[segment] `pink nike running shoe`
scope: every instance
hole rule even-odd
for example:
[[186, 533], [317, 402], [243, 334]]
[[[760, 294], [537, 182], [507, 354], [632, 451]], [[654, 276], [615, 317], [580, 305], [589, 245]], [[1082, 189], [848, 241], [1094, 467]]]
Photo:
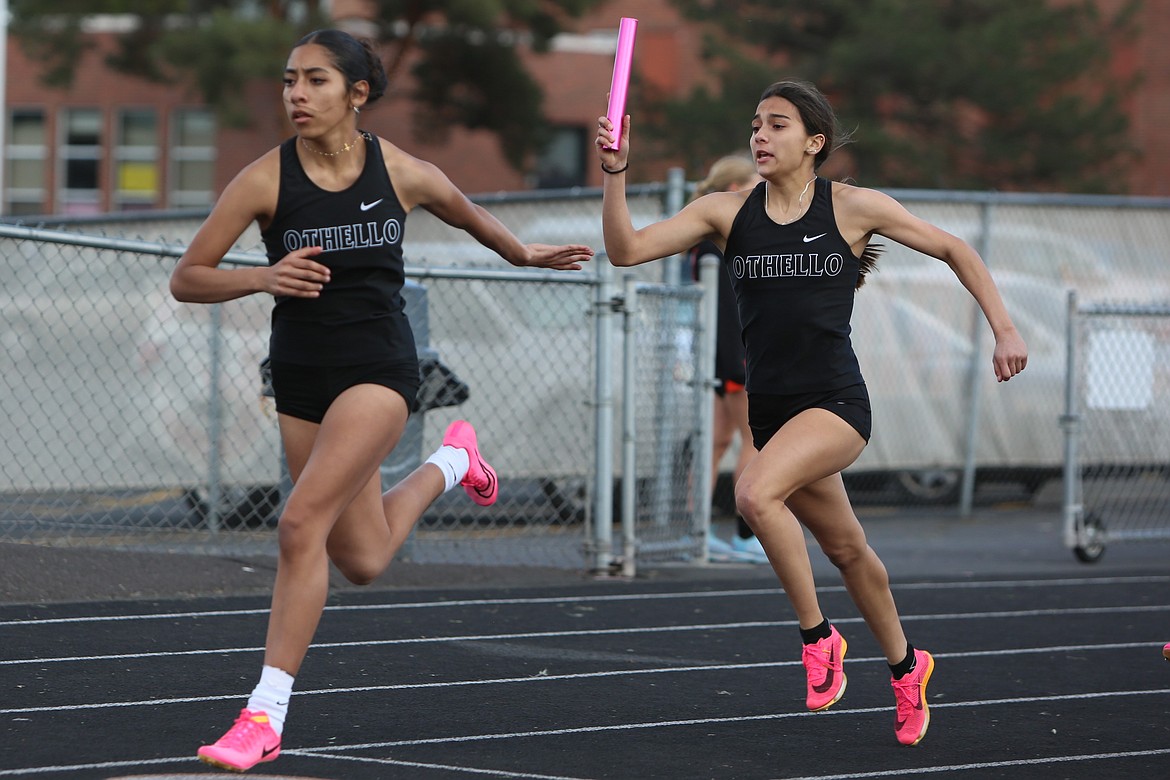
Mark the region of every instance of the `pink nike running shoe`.
[[838, 701], [845, 691], [847, 682], [846, 676], [843, 671], [843, 659], [847, 651], [847, 643], [835, 627], [831, 627], [831, 635], [813, 644], [803, 645], [802, 660], [806, 670], [807, 682], [806, 706], [811, 711], [820, 711], [826, 709]]
[[267, 713], [260, 711], [251, 711], [245, 708], [230, 729], [213, 744], [200, 747], [197, 752], [198, 758], [205, 763], [234, 772], [244, 772], [259, 763], [275, 760], [280, 754], [281, 737], [272, 729]]
[[895, 730], [897, 739], [901, 744], [909, 746], [918, 744], [924, 736], [928, 728], [930, 719], [926, 693], [926, 688], [935, 666], [934, 660], [930, 653], [915, 649], [915, 668], [900, 679], [891, 679], [896, 701], [896, 715]]
[[1170, 662], [1170, 643], [1167, 643], [1163, 649], [1163, 655], [1166, 660]]
[[469, 422], [459, 419], [449, 426], [443, 439], [443, 445], [463, 449], [469, 454], [469, 468], [461, 483], [467, 493], [476, 504], [483, 506], [493, 505], [498, 498], [498, 479], [495, 471], [483, 458], [478, 448], [475, 430]]

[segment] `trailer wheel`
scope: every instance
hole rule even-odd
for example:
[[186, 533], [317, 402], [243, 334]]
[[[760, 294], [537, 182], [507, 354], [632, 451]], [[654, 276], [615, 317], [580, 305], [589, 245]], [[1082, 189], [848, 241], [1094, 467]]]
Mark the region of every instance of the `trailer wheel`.
[[1081, 523], [1082, 527], [1079, 536], [1082, 541], [1072, 549], [1078, 560], [1084, 563], [1093, 563], [1099, 560], [1105, 551], [1105, 533], [1104, 524], [1096, 513], [1087, 513]]

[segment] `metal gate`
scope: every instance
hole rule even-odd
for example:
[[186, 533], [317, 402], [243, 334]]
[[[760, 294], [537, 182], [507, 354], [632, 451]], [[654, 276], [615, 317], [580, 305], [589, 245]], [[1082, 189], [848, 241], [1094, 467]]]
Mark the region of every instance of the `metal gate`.
[[1170, 539], [1170, 303], [1137, 305], [1117, 303], [1078, 304], [1075, 290], [1068, 293], [1067, 359], [1065, 412], [1061, 419], [1065, 442], [1063, 515], [1065, 544], [1083, 562], [1097, 561], [1110, 541]]

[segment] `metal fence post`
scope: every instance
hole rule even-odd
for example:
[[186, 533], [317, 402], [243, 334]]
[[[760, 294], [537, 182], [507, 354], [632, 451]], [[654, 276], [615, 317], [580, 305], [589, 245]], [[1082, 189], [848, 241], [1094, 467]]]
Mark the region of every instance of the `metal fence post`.
[[1069, 289], [1067, 299], [1065, 398], [1064, 413], [1059, 419], [1063, 434], [1063, 489], [1062, 506], [1064, 544], [1071, 549], [1078, 544], [1079, 521], [1082, 513], [1079, 464], [1077, 451], [1080, 423], [1077, 407], [1076, 388], [1077, 373], [1076, 356], [1076, 344], [1078, 305], [1076, 289]]
[[[669, 217], [679, 212], [686, 203], [686, 189], [685, 170], [680, 167], [671, 167], [667, 172], [666, 192], [663, 205], [664, 211], [663, 217]], [[686, 271], [681, 253], [664, 259], [663, 276], [663, 282], [668, 285], [675, 286], [683, 283]]]
[[[972, 514], [977, 469], [976, 458], [981, 408], [983, 359], [981, 346], [983, 327], [981, 310], [976, 306], [973, 311], [971, 329], [972, 351], [968, 374], [969, 401], [959, 506], [959, 516], [966, 518]], [[992, 203], [985, 199], [980, 207], [980, 231], [976, 240], [976, 250], [988, 265], [991, 230]]]
[[210, 326], [209, 330], [210, 352], [209, 420], [208, 427], [209, 441], [208, 464], [208, 506], [206, 522], [208, 530], [213, 533], [219, 531], [220, 521], [220, 511], [223, 491], [222, 476], [221, 442], [223, 427], [223, 405], [220, 388], [221, 380], [222, 344], [222, 305], [217, 303], [210, 306]]
[[622, 411], [622, 453], [621, 522], [623, 543], [622, 564], [622, 575], [628, 577], [635, 577], [637, 542], [636, 507], [637, 497], [636, 438], [637, 398], [635, 381], [637, 356], [635, 333], [637, 313], [637, 280], [635, 275], [629, 273], [624, 277], [623, 292], [623, 326]]
[[600, 257], [597, 266], [598, 271], [594, 306], [596, 343], [595, 348], [596, 362], [594, 400], [595, 426], [595, 460], [593, 520], [590, 570], [596, 574], [607, 574], [613, 561], [613, 410], [612, 344], [613, 338], [613, 301], [614, 295], [613, 268], [606, 257]]
[[[717, 330], [719, 273], [725, 273], [716, 257], [708, 254], [703, 256], [699, 271], [703, 294], [698, 308], [697, 333], [697, 366], [695, 374], [697, 413], [699, 428], [699, 441], [697, 458], [699, 478], [696, 487], [696, 506], [693, 518], [693, 537], [698, 547], [698, 558], [705, 563], [708, 559], [707, 539], [710, 528], [713, 493], [711, 474], [713, 454], [713, 390], [715, 386], [715, 354]], [[741, 442], [741, 446], [748, 446], [749, 442]]]

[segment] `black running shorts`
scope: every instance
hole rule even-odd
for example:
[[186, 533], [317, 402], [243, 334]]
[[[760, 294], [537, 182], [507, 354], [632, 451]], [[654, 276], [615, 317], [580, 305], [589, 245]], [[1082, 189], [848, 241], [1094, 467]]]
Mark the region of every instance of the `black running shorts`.
[[406, 400], [408, 408], [413, 410], [420, 383], [418, 359], [347, 366], [305, 366], [272, 360], [272, 378], [277, 412], [318, 424], [322, 421], [327, 409], [340, 394], [351, 387], [361, 384], [373, 384], [386, 387], [397, 392]]
[[812, 408], [823, 408], [836, 414], [855, 428], [865, 441], [870, 441], [872, 423], [870, 402], [865, 384], [861, 383], [837, 390], [784, 395], [749, 393], [748, 404], [748, 416], [754, 444], [757, 450], [761, 450], [782, 426], [802, 412]]

